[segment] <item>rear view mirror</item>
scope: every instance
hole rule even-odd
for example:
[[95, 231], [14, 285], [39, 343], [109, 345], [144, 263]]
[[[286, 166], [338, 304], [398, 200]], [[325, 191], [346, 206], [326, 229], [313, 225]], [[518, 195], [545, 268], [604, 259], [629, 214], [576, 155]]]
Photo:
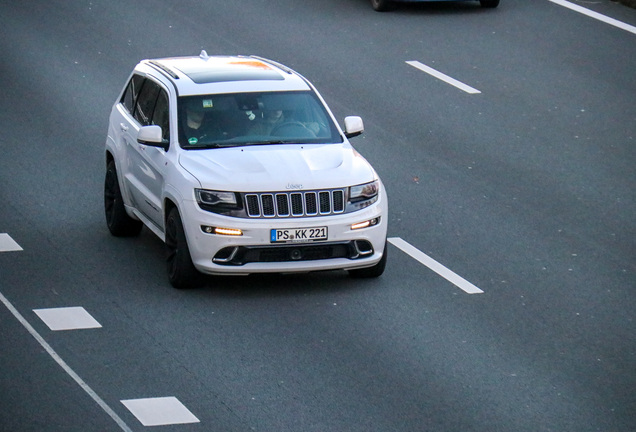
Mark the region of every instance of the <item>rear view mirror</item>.
[[162, 137], [162, 130], [160, 126], [156, 125], [150, 125], [141, 127], [138, 134], [137, 141], [141, 144], [155, 147], [159, 147], [163, 148], [167, 150], [167, 146]]
[[349, 116], [344, 119], [345, 131], [345, 136], [348, 138], [352, 138], [357, 136], [363, 133], [364, 129], [363, 121], [360, 117], [356, 116]]

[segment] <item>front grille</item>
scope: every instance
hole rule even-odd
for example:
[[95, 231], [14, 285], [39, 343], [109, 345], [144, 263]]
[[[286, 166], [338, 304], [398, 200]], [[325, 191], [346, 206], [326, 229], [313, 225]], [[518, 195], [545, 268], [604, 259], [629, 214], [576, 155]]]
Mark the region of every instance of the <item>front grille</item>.
[[252, 218], [276, 218], [330, 215], [343, 213], [345, 209], [345, 194], [343, 189], [336, 189], [332, 190], [287, 192], [244, 193], [244, 198], [245, 206], [248, 216]]

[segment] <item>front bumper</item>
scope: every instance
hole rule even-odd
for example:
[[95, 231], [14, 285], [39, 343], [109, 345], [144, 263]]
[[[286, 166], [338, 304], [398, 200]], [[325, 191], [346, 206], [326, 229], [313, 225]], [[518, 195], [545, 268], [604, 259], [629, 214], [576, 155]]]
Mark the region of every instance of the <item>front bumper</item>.
[[[206, 274], [229, 275], [244, 275], [254, 273], [282, 273], [305, 272], [342, 269], [349, 270], [373, 266], [381, 260], [386, 242], [388, 216], [386, 195], [384, 193], [377, 202], [365, 209], [355, 212], [336, 215], [315, 217], [262, 219], [251, 219], [223, 216], [200, 209], [195, 201], [185, 201], [182, 211], [182, 218], [193, 263], [198, 270]], [[285, 243], [271, 243], [271, 229], [298, 229], [327, 226], [328, 238], [320, 241]], [[223, 235], [206, 233], [202, 228], [207, 226], [236, 229], [243, 231], [241, 236]], [[353, 230], [351, 225], [370, 220], [379, 219], [378, 223], [369, 227]]]

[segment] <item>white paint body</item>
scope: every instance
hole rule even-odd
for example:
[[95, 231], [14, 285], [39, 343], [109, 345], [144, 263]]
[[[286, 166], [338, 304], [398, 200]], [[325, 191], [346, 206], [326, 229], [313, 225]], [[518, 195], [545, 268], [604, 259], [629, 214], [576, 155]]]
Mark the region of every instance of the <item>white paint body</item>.
[[[121, 102], [125, 92], [125, 87], [112, 109], [105, 149], [108, 157], [113, 157], [116, 163], [119, 184], [127, 213], [132, 217], [140, 220], [161, 239], [165, 240], [166, 207], [174, 204], [179, 210], [193, 263], [199, 271], [209, 274], [244, 274], [268, 272], [300, 272], [371, 267], [380, 261], [384, 252], [387, 233], [388, 203], [386, 192], [375, 170], [351, 145], [322, 98], [311, 84], [299, 74], [275, 63], [250, 57], [184, 57], [158, 60], [176, 73], [176, 78], [164, 73], [149, 61], [140, 62], [131, 75], [140, 75], [155, 82], [169, 97], [170, 133], [168, 149], [138, 143], [137, 138], [142, 126]], [[312, 92], [323, 106], [341, 142], [269, 144], [191, 150], [179, 143], [178, 128], [178, 100], [181, 96], [234, 94], [246, 92]], [[329, 215], [256, 218], [220, 214], [203, 209], [197, 200], [195, 189], [249, 193], [333, 190], [339, 188], [348, 192], [350, 187], [376, 181], [380, 186], [375, 202], [362, 209]], [[272, 247], [271, 229], [327, 227], [328, 239], [314, 244], [327, 244], [365, 240], [372, 245], [373, 252], [363, 257], [336, 258], [273, 262], [253, 262], [242, 265], [228, 265], [212, 261], [221, 249], [229, 246], [244, 247]], [[260, 70], [274, 71], [282, 77], [274, 80], [244, 80], [198, 83], [178, 69], [215, 68], [221, 71], [234, 68], [239, 72], [256, 73]], [[241, 237], [204, 233], [202, 226], [230, 228], [243, 231]], [[350, 225], [376, 219], [380, 222], [367, 228], [352, 230]], [[362, 131], [362, 120], [351, 116], [346, 122]]]

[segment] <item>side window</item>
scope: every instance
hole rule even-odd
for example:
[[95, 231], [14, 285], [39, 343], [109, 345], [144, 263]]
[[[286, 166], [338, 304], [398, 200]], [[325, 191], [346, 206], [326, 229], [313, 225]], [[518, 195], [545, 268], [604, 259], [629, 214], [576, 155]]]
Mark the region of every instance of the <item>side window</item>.
[[135, 104], [135, 109], [133, 115], [136, 120], [143, 126], [149, 125], [151, 120], [157, 97], [161, 89], [158, 84], [149, 79], [146, 79], [141, 89]]
[[128, 111], [132, 114], [134, 109], [134, 105], [140, 89], [142, 86], [144, 79], [142, 76], [134, 74], [129, 82], [122, 98], [121, 102]]
[[152, 119], [152, 124], [160, 126], [162, 129], [162, 138], [166, 141], [168, 141], [170, 137], [169, 120], [169, 102], [168, 97], [165, 91], [161, 90], [157, 99]]

